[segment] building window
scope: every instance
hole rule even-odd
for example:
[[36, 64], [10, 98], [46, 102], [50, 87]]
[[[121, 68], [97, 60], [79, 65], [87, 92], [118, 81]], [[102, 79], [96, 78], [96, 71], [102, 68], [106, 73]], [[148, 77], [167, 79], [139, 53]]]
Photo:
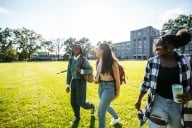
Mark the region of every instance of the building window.
[[140, 48], [138, 48], [138, 54], [141, 54], [142, 53], [142, 49]]
[[140, 30], [137, 34], [137, 36], [142, 36], [142, 32]]

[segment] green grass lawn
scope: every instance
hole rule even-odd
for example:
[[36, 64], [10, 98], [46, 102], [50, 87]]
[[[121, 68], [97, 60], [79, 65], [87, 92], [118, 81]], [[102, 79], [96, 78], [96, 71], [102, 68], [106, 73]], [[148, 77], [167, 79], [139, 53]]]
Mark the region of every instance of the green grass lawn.
[[[65, 92], [66, 82], [66, 73], [56, 74], [67, 69], [67, 62], [24, 62], [22, 63], [1, 63], [0, 66], [0, 128], [73, 128], [68, 122], [73, 118], [73, 114], [72, 109], [70, 105], [70, 95]], [[138, 122], [136, 112], [134, 105], [138, 96], [140, 84], [143, 78], [146, 62], [147, 61], [120, 61], [120, 64], [124, 67], [126, 74], [127, 79], [127, 84], [121, 86], [120, 96], [112, 102], [112, 106], [116, 109], [122, 119], [121, 124], [114, 126], [110, 126], [109, 123], [111, 119], [110, 115], [107, 112], [106, 119], [106, 128], [114, 127], [119, 128], [138, 128]], [[98, 128], [98, 122], [97, 111], [95, 115], [95, 119], [90, 117], [90, 111], [88, 110], [81, 109], [81, 119], [78, 128]], [[98, 106], [99, 101], [97, 92], [98, 86], [97, 84], [92, 84], [88, 83], [87, 90], [87, 100], [93, 102], [96, 106], [96, 110]], [[90, 61], [94, 68], [95, 73], [95, 61]], [[147, 128], [147, 123], [146, 123], [143, 128]], [[143, 106], [145, 103], [143, 101]]]

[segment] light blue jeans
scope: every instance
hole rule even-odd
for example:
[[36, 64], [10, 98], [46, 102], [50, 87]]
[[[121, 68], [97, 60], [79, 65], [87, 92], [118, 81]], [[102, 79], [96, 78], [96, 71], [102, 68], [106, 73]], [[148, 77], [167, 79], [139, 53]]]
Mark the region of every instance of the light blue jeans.
[[167, 99], [162, 97], [158, 95], [157, 95], [153, 106], [151, 111], [151, 115], [156, 115], [160, 117], [168, 123], [167, 126], [158, 125], [153, 122], [149, 120], [149, 128], [182, 128], [181, 121], [181, 108], [180, 104], [176, 103], [171, 99]]
[[113, 118], [117, 119], [118, 117], [117, 113], [115, 111], [110, 105], [110, 104], [112, 101], [115, 95], [115, 85], [114, 81], [110, 82], [99, 82], [99, 87], [98, 92], [100, 100], [98, 108], [98, 119], [99, 123], [98, 121], [99, 127], [97, 128], [105, 128], [105, 124], [106, 120], [105, 121], [106, 111], [110, 113], [111, 114]]

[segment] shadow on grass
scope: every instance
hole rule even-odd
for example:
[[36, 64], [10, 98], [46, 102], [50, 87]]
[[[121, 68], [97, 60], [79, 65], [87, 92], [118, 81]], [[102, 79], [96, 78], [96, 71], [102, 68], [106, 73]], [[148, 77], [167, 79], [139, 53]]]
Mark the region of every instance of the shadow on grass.
[[79, 122], [79, 121], [75, 123], [74, 123], [71, 128], [78, 128]]
[[[95, 117], [93, 116], [91, 116], [90, 123], [90, 127], [88, 128], [95, 128]], [[79, 120], [78, 122], [74, 123], [71, 128], [78, 128], [79, 124]]]
[[122, 125], [119, 123], [116, 124], [112, 127], [117, 128], [122, 128]]
[[88, 128], [95, 128], [95, 116], [91, 116], [90, 123], [90, 127]]
[[59, 74], [67, 72], [67, 70], [63, 70], [63, 71], [58, 72], [55, 74]]

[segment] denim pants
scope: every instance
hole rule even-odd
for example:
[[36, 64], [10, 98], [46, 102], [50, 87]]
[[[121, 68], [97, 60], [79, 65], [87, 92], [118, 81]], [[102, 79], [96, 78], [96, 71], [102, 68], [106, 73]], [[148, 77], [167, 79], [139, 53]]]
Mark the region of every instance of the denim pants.
[[180, 104], [176, 103], [171, 99], [167, 99], [162, 97], [158, 95], [157, 95], [153, 106], [151, 111], [151, 115], [156, 115], [160, 117], [168, 123], [167, 126], [158, 125], [153, 122], [149, 120], [149, 128], [182, 128], [181, 121], [181, 108]]
[[115, 95], [115, 85], [114, 81], [109, 81], [111, 82], [99, 82], [99, 86], [98, 93], [100, 100], [98, 108], [98, 119], [99, 123], [98, 121], [99, 127], [97, 128], [105, 128], [105, 121], [106, 111], [110, 113], [113, 117], [113, 118], [117, 119], [118, 117], [117, 113], [115, 111], [110, 105], [110, 104], [112, 101]]
[[73, 79], [71, 85], [71, 105], [72, 107], [74, 112], [74, 116], [78, 118], [80, 118], [80, 107], [84, 108], [85, 109], [91, 109], [92, 105], [91, 103], [87, 102], [86, 101], [86, 81], [83, 79]]

